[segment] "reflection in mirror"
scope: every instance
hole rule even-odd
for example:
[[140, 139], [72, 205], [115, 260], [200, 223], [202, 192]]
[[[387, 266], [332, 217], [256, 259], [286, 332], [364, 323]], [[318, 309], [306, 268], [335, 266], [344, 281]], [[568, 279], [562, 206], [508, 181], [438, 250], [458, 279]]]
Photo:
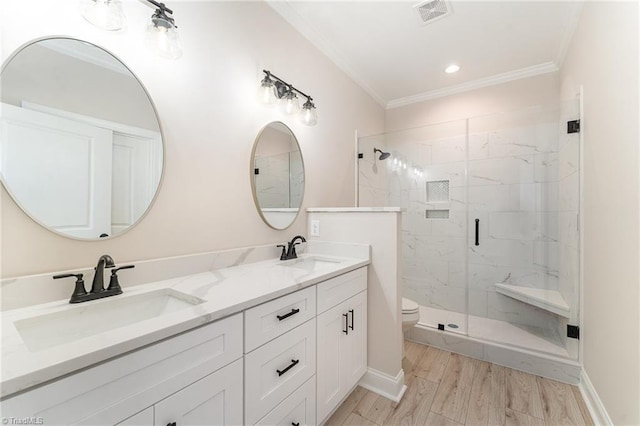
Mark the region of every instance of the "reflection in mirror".
[[296, 137], [287, 126], [280, 122], [273, 122], [265, 126], [258, 135], [254, 145], [252, 159], [252, 189], [256, 205], [265, 223], [275, 229], [285, 229], [291, 225], [297, 216], [304, 194], [304, 167], [301, 153]]
[[148, 94], [140, 82], [123, 63], [106, 51], [92, 44], [68, 38], [50, 38], [28, 44], [12, 56], [2, 69], [0, 93], [0, 177], [6, 189], [20, 207], [38, 223], [53, 231], [72, 238], [92, 240], [125, 232], [139, 221], [153, 202], [160, 183], [163, 166], [163, 143], [157, 115]]

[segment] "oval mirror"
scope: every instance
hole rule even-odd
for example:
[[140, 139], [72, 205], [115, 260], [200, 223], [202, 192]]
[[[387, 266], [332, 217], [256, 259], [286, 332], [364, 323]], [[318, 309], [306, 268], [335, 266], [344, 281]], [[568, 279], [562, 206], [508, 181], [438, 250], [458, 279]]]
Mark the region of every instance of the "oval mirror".
[[289, 227], [297, 217], [302, 201], [304, 193], [304, 166], [298, 141], [292, 131], [284, 124], [280, 122], [272, 122], [265, 126], [258, 134], [253, 147], [250, 174], [251, 172], [252, 191], [258, 212], [267, 225], [275, 229], [281, 230]]
[[48, 229], [67, 237], [90, 240], [118, 235], [133, 227], [143, 216], [152, 204], [160, 184], [163, 167], [163, 140], [155, 108], [146, 90], [136, 76], [116, 57], [96, 45], [70, 38], [48, 38], [30, 43], [12, 55], [2, 69], [0, 93], [0, 179], [16, 203], [35, 221]]

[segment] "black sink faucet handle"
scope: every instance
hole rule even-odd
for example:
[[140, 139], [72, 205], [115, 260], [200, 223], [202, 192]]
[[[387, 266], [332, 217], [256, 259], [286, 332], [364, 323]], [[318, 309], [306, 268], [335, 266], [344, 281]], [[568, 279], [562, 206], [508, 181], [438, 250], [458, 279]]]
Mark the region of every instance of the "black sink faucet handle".
[[58, 279], [70, 277], [76, 277], [76, 281], [74, 290], [70, 299], [70, 303], [75, 303], [79, 297], [83, 296], [87, 294], [85, 287], [85, 284], [83, 278], [83, 273], [77, 274], [62, 274], [53, 276], [53, 279]]
[[112, 269], [111, 274], [109, 285], [106, 291], [111, 291], [117, 294], [122, 294], [122, 289], [119, 283], [117, 272], [124, 269], [130, 269], [135, 267], [135, 265], [127, 265], [116, 268]]
[[282, 248], [281, 257], [280, 255], [280, 260], [287, 260], [287, 254], [286, 245], [278, 245], [275, 247]]

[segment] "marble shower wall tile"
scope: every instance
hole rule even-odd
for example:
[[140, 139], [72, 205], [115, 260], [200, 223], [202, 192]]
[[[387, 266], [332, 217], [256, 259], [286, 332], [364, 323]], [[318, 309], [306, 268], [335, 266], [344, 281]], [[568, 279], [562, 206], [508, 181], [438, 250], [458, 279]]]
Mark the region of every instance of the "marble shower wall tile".
[[390, 197], [390, 192], [388, 174], [388, 166], [387, 162], [377, 160], [374, 154], [374, 148], [386, 150], [385, 137], [384, 135], [371, 136], [373, 137], [360, 138], [358, 142], [358, 151], [363, 154], [363, 158], [358, 160], [358, 189], [359, 205], [362, 207], [384, 207], [389, 205]]
[[534, 240], [539, 237], [538, 224], [538, 218], [535, 212], [502, 212], [498, 211], [489, 213], [488, 234], [489, 238], [517, 240]]
[[559, 154], [556, 152], [550, 153], [536, 154], [534, 157], [535, 164], [534, 171], [534, 176], [535, 182], [555, 182], [559, 180]]
[[519, 184], [534, 183], [534, 177], [535, 155], [523, 155], [525, 156], [499, 158], [495, 158], [484, 160], [477, 160], [469, 161], [468, 171], [469, 179], [468, 177], [469, 186], [490, 185], [498, 185]]

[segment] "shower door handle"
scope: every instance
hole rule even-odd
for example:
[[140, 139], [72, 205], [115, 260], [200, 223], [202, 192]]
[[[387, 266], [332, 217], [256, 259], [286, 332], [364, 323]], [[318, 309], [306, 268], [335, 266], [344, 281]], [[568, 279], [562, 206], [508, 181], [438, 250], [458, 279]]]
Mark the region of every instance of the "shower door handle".
[[479, 246], [479, 221], [480, 221], [477, 217], [475, 220], [475, 246]]

